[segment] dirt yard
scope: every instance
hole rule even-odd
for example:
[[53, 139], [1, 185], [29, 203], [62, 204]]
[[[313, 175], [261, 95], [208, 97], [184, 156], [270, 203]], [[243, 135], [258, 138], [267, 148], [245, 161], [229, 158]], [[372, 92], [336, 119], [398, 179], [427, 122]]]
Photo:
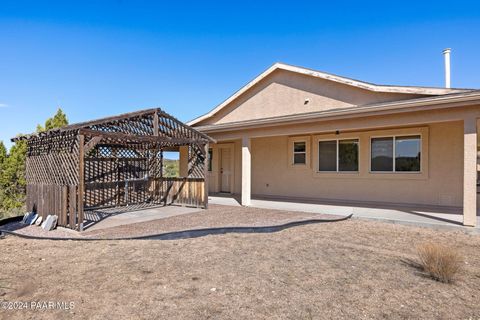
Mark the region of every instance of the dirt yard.
[[268, 226], [285, 224], [289, 222], [312, 219], [322, 219], [333, 220], [342, 218], [342, 216], [286, 211], [252, 208], [246, 209], [242, 207], [215, 205], [211, 205], [208, 210], [200, 210], [192, 213], [173, 216], [155, 220], [127, 224], [113, 227], [91, 230], [87, 229], [83, 232], [79, 232], [65, 228], [60, 228], [50, 231], [45, 231], [38, 226], [26, 226], [18, 222], [14, 222], [1, 227], [5, 230], [15, 231], [20, 234], [43, 237], [70, 238], [104, 238], [112, 239], [130, 237], [136, 237], [183, 230], [207, 228], [224, 227], [257, 226]]
[[[53, 301], [73, 302], [73, 310], [0, 310], [1, 319], [154, 319], [380, 319], [480, 319], [480, 237], [456, 232], [439, 231], [375, 222], [351, 220], [336, 223], [301, 226], [270, 234], [231, 234], [183, 240], [162, 241], [154, 240], [80, 242], [68, 241], [33, 241], [10, 237], [0, 241], [1, 252], [0, 300], [10, 302]], [[453, 246], [461, 252], [465, 259], [463, 270], [454, 284], [442, 284], [424, 276], [408, 262], [416, 257], [415, 246], [426, 241], [433, 241]]]

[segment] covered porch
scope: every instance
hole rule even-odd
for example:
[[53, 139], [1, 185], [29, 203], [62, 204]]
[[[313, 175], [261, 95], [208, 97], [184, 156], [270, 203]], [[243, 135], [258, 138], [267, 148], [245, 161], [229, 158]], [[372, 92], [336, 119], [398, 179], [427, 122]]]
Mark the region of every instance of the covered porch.
[[[358, 217], [375, 218], [396, 221], [406, 221], [419, 224], [425, 223], [468, 226], [474, 227], [479, 225], [479, 216], [477, 192], [477, 154], [479, 149], [478, 134], [478, 108], [474, 106], [461, 109], [430, 112], [426, 111], [377, 117], [320, 122], [308, 121], [302, 123], [252, 128], [235, 131], [206, 131], [217, 139], [218, 143], [213, 146], [213, 158], [209, 173], [211, 196], [222, 195], [212, 198], [215, 203], [228, 204], [223, 196], [233, 196], [240, 205], [264, 207], [275, 209], [289, 209], [300, 208], [334, 214], [353, 214]], [[420, 136], [421, 160], [421, 169], [413, 173], [377, 173], [371, 171], [371, 141], [373, 137], [412, 135]], [[318, 142], [325, 139], [340, 140], [354, 137], [359, 143], [359, 162], [357, 171], [352, 173], [318, 173]], [[293, 143], [298, 139], [306, 142], [306, 164], [303, 168], [291, 164]]]
[[[461, 209], [450, 208], [446, 207], [393, 205], [374, 203], [367, 203], [325, 200], [312, 200], [290, 199], [271, 197], [253, 196], [250, 201], [250, 207], [276, 210], [293, 211], [336, 216], [346, 216], [353, 214], [353, 219], [361, 219], [387, 222], [397, 224], [430, 227], [441, 229], [445, 229], [462, 230], [475, 233], [480, 235], [480, 215], [476, 216], [477, 223], [475, 227], [471, 228], [463, 226], [463, 213]], [[209, 196], [209, 202], [213, 205], [241, 206], [241, 197], [232, 195], [222, 194], [213, 194]]]

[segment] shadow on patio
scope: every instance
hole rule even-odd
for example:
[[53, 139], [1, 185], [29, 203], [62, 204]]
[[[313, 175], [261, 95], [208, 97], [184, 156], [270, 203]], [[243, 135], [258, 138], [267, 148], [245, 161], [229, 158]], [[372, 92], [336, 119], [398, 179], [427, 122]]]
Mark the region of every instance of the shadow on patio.
[[[446, 227], [463, 226], [463, 222], [462, 207], [456, 207], [416, 205], [395, 204], [349, 201], [343, 201], [324, 199], [315, 200], [305, 199], [289, 199], [260, 196], [252, 196], [251, 206], [260, 208], [328, 214], [339, 215], [346, 215], [353, 214], [355, 218], [360, 218], [385, 221], [422, 226], [430, 226]], [[213, 194], [209, 196], [209, 202], [213, 204], [240, 206], [240, 196], [227, 194]], [[479, 229], [480, 219], [480, 213], [477, 211], [477, 225], [476, 229]]]

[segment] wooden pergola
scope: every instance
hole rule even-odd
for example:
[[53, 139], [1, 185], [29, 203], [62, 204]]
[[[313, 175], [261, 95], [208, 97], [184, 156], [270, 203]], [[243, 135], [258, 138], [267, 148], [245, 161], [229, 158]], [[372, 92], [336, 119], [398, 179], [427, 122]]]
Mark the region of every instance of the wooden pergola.
[[[58, 215], [58, 225], [83, 231], [85, 211], [116, 207], [123, 207], [135, 204], [147, 206], [177, 204], [206, 208], [208, 204], [208, 190], [207, 171], [208, 145], [213, 139], [183, 123], [159, 108], [155, 108], [66, 126], [40, 133], [16, 137], [11, 141], [25, 140], [27, 144], [26, 177], [27, 183], [27, 210], [36, 212], [44, 218], [50, 214]], [[188, 147], [188, 175], [184, 177], [168, 178], [163, 176], [163, 151], [178, 151], [180, 147]]]

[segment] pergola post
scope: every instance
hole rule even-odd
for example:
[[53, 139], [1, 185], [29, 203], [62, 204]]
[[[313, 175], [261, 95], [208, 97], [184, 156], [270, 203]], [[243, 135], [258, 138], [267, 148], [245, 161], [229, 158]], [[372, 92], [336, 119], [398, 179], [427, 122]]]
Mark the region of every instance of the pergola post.
[[208, 209], [208, 200], [209, 188], [208, 171], [209, 173], [208, 168], [210, 159], [209, 158], [209, 145], [207, 142], [204, 147], [205, 152], [204, 163], [204, 205], [205, 209]]
[[186, 146], [180, 146], [179, 149], [179, 176], [182, 177], [188, 177], [189, 165], [189, 147], [188, 145]]
[[249, 206], [251, 203], [251, 141], [250, 137], [243, 137], [242, 140], [242, 177], [241, 184], [242, 188], [241, 197], [241, 205], [245, 206]]
[[84, 203], [83, 198], [84, 200], [85, 177], [84, 173], [85, 169], [85, 148], [84, 144], [85, 140], [85, 135], [79, 135], [79, 153], [78, 182], [79, 180], [78, 188], [78, 192], [77, 217], [78, 229], [83, 232], [84, 210]]
[[477, 187], [476, 183], [477, 179], [477, 131], [476, 118], [470, 117], [464, 119], [464, 164], [463, 187], [463, 224], [466, 226], [476, 226], [477, 198]]

